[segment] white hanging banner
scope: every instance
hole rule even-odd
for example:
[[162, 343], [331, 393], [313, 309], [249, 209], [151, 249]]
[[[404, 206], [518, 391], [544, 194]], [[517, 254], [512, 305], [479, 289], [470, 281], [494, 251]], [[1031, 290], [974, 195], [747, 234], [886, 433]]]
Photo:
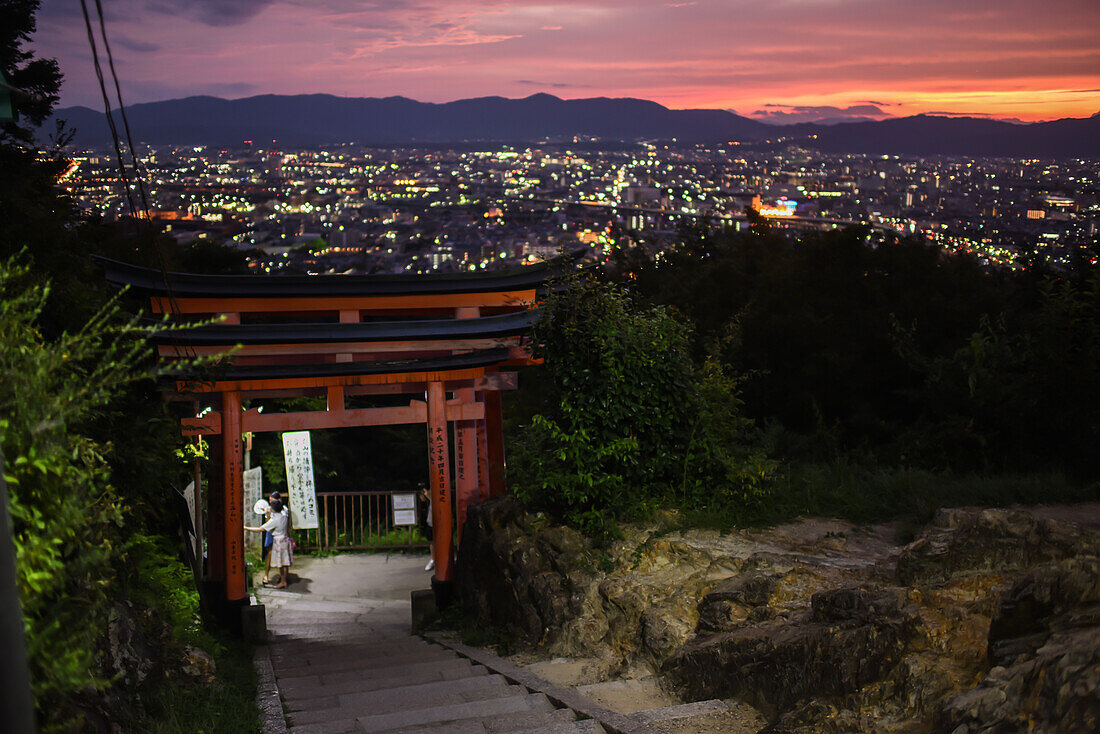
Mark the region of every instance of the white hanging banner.
[[318, 528], [318, 520], [310, 441], [310, 435], [308, 431], [282, 433], [282, 437], [287, 478], [288, 496], [291, 515], [291, 524], [294, 529]]
[[188, 534], [196, 558], [199, 558], [199, 554], [198, 539], [196, 533], [196, 518], [197, 514], [195, 484], [193, 480], [184, 489], [183, 494], [187, 504], [190, 516], [191, 524], [190, 530]]
[[[245, 520], [245, 525], [255, 526], [263, 523], [264, 519], [255, 515], [254, 510], [255, 504], [262, 496], [262, 467], [256, 467], [243, 472], [243, 516]], [[245, 533], [246, 540], [251, 546], [259, 543], [260, 535], [256, 533]]]

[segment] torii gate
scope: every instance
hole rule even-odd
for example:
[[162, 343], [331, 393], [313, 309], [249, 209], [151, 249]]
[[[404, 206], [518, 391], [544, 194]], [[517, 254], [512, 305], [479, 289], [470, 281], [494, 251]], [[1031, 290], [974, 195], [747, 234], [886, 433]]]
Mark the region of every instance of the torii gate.
[[[228, 606], [248, 606], [243, 536], [242, 433], [426, 423], [436, 569], [431, 584], [440, 603], [450, 599], [454, 557], [448, 423], [453, 423], [456, 459], [455, 485], [459, 533], [469, 504], [506, 491], [500, 391], [516, 388], [518, 375], [500, 368], [536, 364], [522, 339], [536, 317], [532, 310], [545, 283], [558, 269], [553, 262], [503, 272], [419, 275], [352, 276], [334, 275], [304, 276], [205, 275], [163, 272], [102, 259], [107, 281], [148, 296], [154, 313], [171, 315], [176, 321], [221, 317], [220, 323], [162, 333], [156, 337], [159, 357], [167, 361], [232, 352], [230, 364], [206, 379], [179, 373], [172, 397], [205, 403], [214, 409], [181, 422], [183, 435], [222, 436], [213, 442], [210, 484], [206, 577]], [[326, 411], [262, 414], [256, 409], [241, 412], [244, 399], [297, 397], [324, 394]], [[351, 409], [345, 403], [350, 395], [422, 395], [403, 406]]]

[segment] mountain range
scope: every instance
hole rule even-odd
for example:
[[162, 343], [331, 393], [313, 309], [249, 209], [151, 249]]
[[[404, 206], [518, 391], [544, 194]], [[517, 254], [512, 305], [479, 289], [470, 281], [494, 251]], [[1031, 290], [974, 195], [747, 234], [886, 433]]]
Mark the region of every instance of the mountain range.
[[[264, 95], [232, 100], [200, 96], [127, 106], [127, 116], [135, 141], [157, 144], [240, 146], [247, 139], [259, 146], [275, 139], [280, 146], [308, 146], [346, 142], [387, 145], [499, 142], [567, 142], [579, 137], [605, 141], [674, 140], [682, 143], [755, 142], [784, 138], [827, 152], [1012, 156], [1017, 157], [1100, 157], [1100, 116], [1021, 125], [985, 119], [920, 115], [911, 117], [827, 125], [811, 123], [784, 126], [768, 124], [724, 110], [706, 109], [673, 110], [651, 101], [629, 98], [598, 98], [566, 100], [544, 93], [520, 99], [485, 97], [439, 104], [419, 102], [405, 97], [349, 98], [315, 93], [311, 95]], [[85, 106], [59, 109], [54, 114], [75, 129], [77, 145], [94, 145], [110, 141], [104, 115]]]

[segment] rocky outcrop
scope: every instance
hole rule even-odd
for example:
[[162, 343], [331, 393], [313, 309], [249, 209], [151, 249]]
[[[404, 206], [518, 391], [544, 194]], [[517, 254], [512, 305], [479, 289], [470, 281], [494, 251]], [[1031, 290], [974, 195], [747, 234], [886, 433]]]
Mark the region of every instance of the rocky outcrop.
[[160, 672], [160, 662], [157, 648], [139, 628], [128, 607], [121, 602], [113, 606], [109, 614], [107, 632], [105, 655], [107, 670], [126, 688], [133, 689], [142, 685], [152, 674]]
[[586, 570], [592, 563], [587, 541], [575, 531], [561, 526], [551, 526], [539, 517], [525, 514], [519, 504], [510, 496], [502, 496], [469, 508], [458, 558], [456, 580], [464, 607], [485, 622], [508, 631], [528, 643], [539, 643], [559, 630], [579, 614], [584, 602], [584, 588], [593, 578]]
[[733, 631], [697, 638], [668, 660], [664, 669], [675, 677], [693, 699], [735, 697], [748, 702], [773, 718], [806, 698], [825, 696], [838, 697], [853, 693], [879, 680], [896, 665], [917, 628], [917, 617], [911, 604], [899, 590], [861, 587], [822, 591], [812, 595], [811, 610], [793, 616], [744, 625]]
[[1079, 554], [1087, 549], [1088, 541], [1070, 527], [1050, 520], [1039, 519], [1025, 512], [994, 509], [976, 511], [967, 509], [947, 509], [939, 511], [920, 537], [904, 549], [897, 561], [897, 575], [901, 584], [912, 585], [946, 582], [959, 576], [987, 573], [1005, 573], [1023, 570], [1045, 562], [1053, 561]]
[[665, 532], [658, 526], [625, 528], [624, 538], [605, 551], [594, 551], [583, 537], [528, 514], [509, 497], [471, 507], [460, 553], [460, 587], [465, 607], [484, 621], [506, 627], [543, 655], [601, 658], [607, 675], [656, 672], [691, 699], [736, 697], [760, 709], [775, 732], [833, 732], [1002, 731], [1096, 721], [1098, 638], [1098, 532], [1024, 511], [965, 509], [941, 511], [911, 544], [892, 543], [890, 528], [858, 528], [830, 521], [810, 521], [768, 530]]
[[1000, 600], [990, 626], [989, 641], [990, 670], [974, 688], [947, 698], [940, 709], [935, 730], [960, 734], [991, 731], [1100, 732], [1100, 561], [1095, 557], [1080, 557], [1038, 567], [1016, 581]]

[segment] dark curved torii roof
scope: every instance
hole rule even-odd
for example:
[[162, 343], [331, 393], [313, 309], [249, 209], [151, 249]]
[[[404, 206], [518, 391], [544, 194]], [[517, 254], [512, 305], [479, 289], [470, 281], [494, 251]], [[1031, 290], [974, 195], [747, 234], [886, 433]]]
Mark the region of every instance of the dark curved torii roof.
[[182, 297], [265, 297], [407, 295], [509, 291], [537, 288], [550, 279], [564, 274], [576, 258], [572, 256], [563, 256], [549, 261], [516, 269], [484, 272], [366, 275], [219, 275], [167, 272], [100, 257], [96, 258], [104, 269], [107, 281], [116, 286], [127, 286], [143, 294]]
[[355, 375], [380, 375], [396, 373], [438, 371], [485, 367], [497, 364], [510, 358], [508, 347], [497, 348], [477, 350], [467, 353], [434, 357], [380, 361], [361, 361], [337, 363], [309, 364], [251, 365], [227, 365], [208, 372], [184, 370], [173, 374], [173, 379], [201, 381], [290, 379], [312, 377], [339, 377]]
[[295, 344], [352, 342], [487, 339], [525, 334], [538, 318], [538, 309], [532, 309], [516, 313], [467, 319], [452, 319], [347, 323], [265, 324], [226, 325], [212, 324], [193, 328], [177, 329], [155, 334], [154, 341], [159, 344], [202, 346], [231, 346], [239, 344]]

